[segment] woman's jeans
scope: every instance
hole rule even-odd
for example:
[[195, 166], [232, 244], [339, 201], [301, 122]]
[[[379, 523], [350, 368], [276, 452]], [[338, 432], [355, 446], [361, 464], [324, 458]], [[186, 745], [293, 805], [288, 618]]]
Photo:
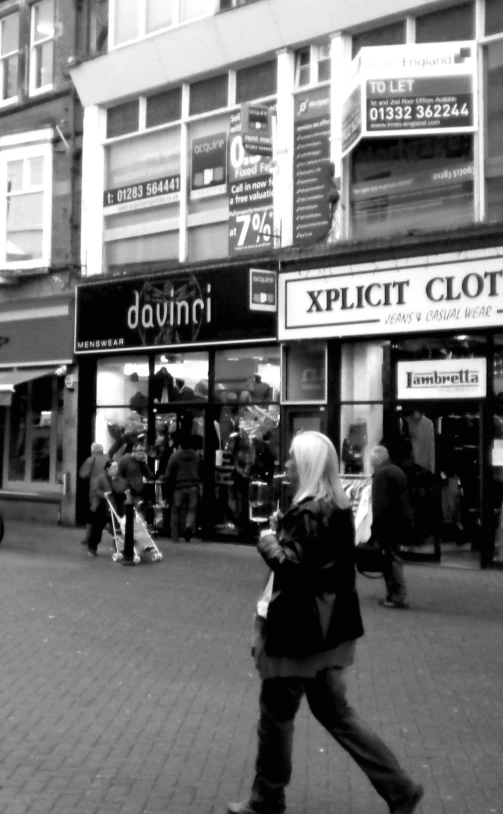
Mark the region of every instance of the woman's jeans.
[[267, 679], [262, 682], [260, 701], [260, 717], [258, 727], [258, 750], [255, 779], [252, 787], [251, 802], [258, 812], [277, 814], [285, 810], [285, 788], [291, 779], [294, 720], [305, 692], [311, 711], [317, 719], [357, 763], [381, 797], [392, 807], [410, 793], [412, 781], [390, 750], [346, 701], [346, 671], [342, 668], [332, 668], [320, 671], [314, 678], [277, 678]]

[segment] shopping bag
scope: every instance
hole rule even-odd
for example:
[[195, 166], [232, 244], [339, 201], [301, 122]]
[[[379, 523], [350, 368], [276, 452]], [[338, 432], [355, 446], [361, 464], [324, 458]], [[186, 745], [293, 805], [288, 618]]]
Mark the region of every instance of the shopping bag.
[[384, 571], [384, 556], [382, 551], [377, 542], [371, 539], [367, 542], [363, 542], [356, 546], [356, 566], [359, 573], [370, 578], [378, 578], [382, 576]]

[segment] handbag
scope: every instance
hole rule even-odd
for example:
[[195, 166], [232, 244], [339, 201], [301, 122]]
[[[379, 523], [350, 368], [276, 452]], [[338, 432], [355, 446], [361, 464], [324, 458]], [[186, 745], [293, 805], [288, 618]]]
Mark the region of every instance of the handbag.
[[371, 539], [367, 542], [361, 543], [356, 546], [356, 567], [359, 573], [369, 578], [379, 578], [383, 575], [385, 568], [384, 555], [378, 543]]

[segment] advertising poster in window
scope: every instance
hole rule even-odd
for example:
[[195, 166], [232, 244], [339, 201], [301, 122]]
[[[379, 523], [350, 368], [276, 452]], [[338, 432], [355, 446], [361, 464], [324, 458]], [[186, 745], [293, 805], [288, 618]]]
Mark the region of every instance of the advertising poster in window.
[[329, 88], [322, 88], [297, 95], [295, 102], [294, 141], [294, 245], [314, 243], [327, 237], [331, 227], [331, 215], [328, 200], [328, 190], [327, 179], [330, 160], [330, 130], [331, 126]]
[[237, 111], [231, 115], [229, 149], [229, 181], [230, 185], [229, 208], [229, 255], [236, 255], [266, 249], [272, 245], [273, 233], [273, 180], [270, 157], [259, 155], [248, 155], [243, 148], [242, 135], [241, 111]]
[[[409, 45], [381, 46], [361, 49], [354, 62], [354, 69], [358, 72], [364, 111], [363, 136], [408, 135], [439, 133], [474, 132], [477, 126], [476, 106], [477, 94], [477, 61], [476, 46], [471, 42], [446, 42]], [[348, 137], [348, 120], [343, 124], [344, 152], [348, 152], [357, 141]], [[355, 92], [351, 88], [345, 108], [351, 108], [350, 100]]]
[[180, 196], [180, 168], [179, 135], [172, 137], [172, 143], [168, 142], [165, 134], [153, 134], [146, 137], [118, 143], [109, 147], [107, 151], [107, 183], [103, 198], [105, 216], [179, 202]]
[[227, 190], [227, 132], [221, 132], [206, 136], [198, 137], [191, 140], [190, 156], [191, 160], [190, 183], [190, 200], [196, 200], [226, 194]]

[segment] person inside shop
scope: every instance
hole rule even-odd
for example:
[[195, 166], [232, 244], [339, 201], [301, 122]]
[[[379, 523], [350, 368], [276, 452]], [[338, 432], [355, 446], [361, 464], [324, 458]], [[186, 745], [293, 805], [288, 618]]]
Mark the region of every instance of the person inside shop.
[[386, 597], [378, 603], [387, 608], [409, 609], [407, 590], [404, 577], [402, 561], [399, 556], [400, 547], [405, 539], [410, 535], [413, 521], [412, 511], [409, 500], [406, 475], [402, 469], [391, 461], [388, 450], [383, 446], [377, 446], [372, 450], [370, 462], [373, 469], [372, 488], [372, 520], [371, 537], [379, 544], [384, 556], [384, 578], [387, 592]]
[[241, 430], [235, 436], [233, 453], [232, 494], [235, 522], [240, 533], [245, 539], [249, 534], [250, 529], [249, 506], [249, 490], [254, 460], [254, 448], [246, 431]]
[[248, 391], [251, 397], [250, 401], [270, 401], [272, 397], [272, 389], [270, 385], [262, 381], [262, 377], [258, 374], [255, 374], [247, 380], [245, 387], [245, 392]]
[[97, 550], [102, 538], [102, 533], [105, 527], [110, 521], [110, 514], [107, 499], [111, 502], [112, 506], [121, 518], [124, 513], [124, 505], [128, 483], [119, 475], [119, 464], [115, 461], [107, 460], [104, 467], [104, 472], [97, 478], [92, 507], [91, 530], [88, 545], [88, 552], [90, 556], [97, 557]]
[[106, 464], [109, 460], [109, 456], [104, 453], [102, 445], [96, 442], [91, 445], [91, 454], [84, 462], [80, 468], [79, 475], [81, 479], [89, 481], [89, 510], [85, 536], [83, 540], [81, 541], [82, 545], [89, 545], [89, 541], [92, 529], [92, 508], [94, 501], [97, 481], [100, 475], [104, 473]]
[[345, 474], [359, 474], [363, 472], [364, 466], [364, 454], [367, 443], [367, 424], [363, 421], [356, 421], [350, 425], [348, 435], [343, 441], [342, 452], [342, 459], [345, 469]]
[[439, 509], [435, 475], [427, 469], [421, 466], [415, 462], [412, 445], [408, 438], [401, 438], [397, 445], [396, 454], [390, 451], [391, 457], [404, 472], [406, 476], [409, 499], [413, 516], [412, 534], [403, 539], [402, 545], [424, 545], [429, 537], [434, 533], [438, 525], [438, 513]]
[[201, 486], [202, 466], [202, 458], [194, 448], [192, 435], [186, 431], [181, 434], [179, 447], [170, 457], [164, 476], [172, 495], [171, 502], [171, 542], [178, 542], [180, 537], [180, 528], [183, 527], [183, 533], [186, 541], [189, 542], [196, 531], [196, 520]]
[[254, 459], [252, 467], [252, 477], [270, 484], [273, 478], [275, 465], [275, 458], [271, 448], [272, 434], [270, 430], [265, 430], [257, 433], [253, 439], [254, 455]]

